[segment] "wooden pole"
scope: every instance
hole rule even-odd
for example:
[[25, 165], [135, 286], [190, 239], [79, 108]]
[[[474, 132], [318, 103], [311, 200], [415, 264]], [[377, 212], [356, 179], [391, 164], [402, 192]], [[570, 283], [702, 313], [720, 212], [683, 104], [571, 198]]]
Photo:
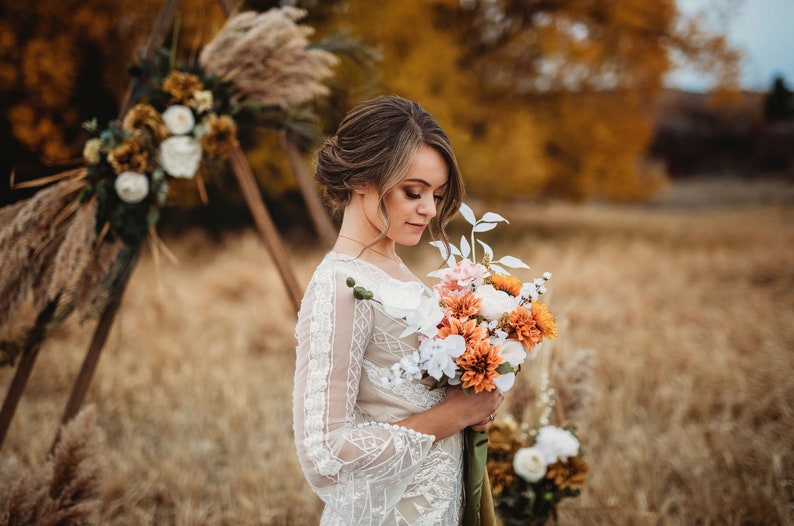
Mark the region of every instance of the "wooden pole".
[[[120, 274], [109, 299], [104, 308], [95, 330], [80, 371], [74, 383], [61, 420], [61, 427], [77, 415], [89, 388], [101, 354], [121, 303], [124, 292], [137, 262], [140, 246], [130, 248], [133, 252]], [[60, 436], [60, 427], [52, 444], [51, 451], [55, 448]]]
[[302, 297], [302, 292], [293, 274], [288, 255], [273, 221], [264, 204], [254, 176], [241, 148], [237, 146], [229, 157], [229, 164], [236, 177], [260, 235], [268, 248], [272, 256], [287, 290], [295, 312], [299, 310]]
[[46, 308], [40, 313], [34, 326], [42, 328], [33, 332], [26, 342], [19, 362], [0, 411], [0, 449], [3, 444], [20, 399], [30, 376], [40, 348], [44, 340], [44, 328], [52, 318], [56, 309], [59, 297], [48, 304]]
[[337, 237], [337, 232], [326, 212], [322, 202], [307, 170], [302, 156], [294, 142], [290, 141], [285, 130], [279, 130], [279, 139], [281, 146], [287, 156], [297, 183], [302, 194], [316, 231], [323, 245], [327, 248], [333, 247]]

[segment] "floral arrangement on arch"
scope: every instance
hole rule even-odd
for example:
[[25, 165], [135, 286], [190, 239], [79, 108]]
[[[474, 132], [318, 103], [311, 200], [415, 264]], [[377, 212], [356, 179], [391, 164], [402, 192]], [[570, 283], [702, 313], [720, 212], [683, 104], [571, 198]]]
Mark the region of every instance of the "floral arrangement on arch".
[[[398, 385], [405, 381], [431, 377], [435, 379], [434, 388], [455, 385], [476, 392], [498, 390], [505, 392], [511, 389], [524, 362], [535, 357], [543, 340], [557, 338], [558, 330], [554, 316], [540, 298], [547, 291], [546, 283], [552, 276], [547, 272], [540, 277], [524, 283], [504, 268], [529, 270], [530, 266], [514, 256], [504, 256], [496, 260], [491, 246], [476, 238], [476, 234], [493, 230], [500, 222], [509, 222], [499, 214], [488, 212], [478, 219], [471, 208], [464, 203], [460, 209], [461, 216], [472, 226], [469, 238], [462, 236], [458, 247], [437, 241], [430, 243], [439, 249], [447, 267], [428, 274], [439, 281], [433, 288], [435, 294], [431, 298], [424, 294], [424, 286], [417, 282], [405, 282], [395, 279], [379, 284], [373, 292], [360, 287], [350, 277], [347, 282], [356, 298], [379, 301], [389, 315], [406, 320], [407, 326], [402, 336], [418, 332], [420, 337], [419, 350], [392, 365], [391, 376], [381, 379], [383, 385]], [[464, 526], [480, 524], [483, 516], [494, 514], [486, 466], [488, 446], [488, 435], [467, 428], [464, 433], [466, 461]], [[477, 245], [483, 249], [482, 262], [476, 262]]]
[[163, 207], [169, 205], [169, 182], [192, 179], [205, 200], [204, 179], [223, 168], [224, 161], [238, 149], [238, 118], [242, 115], [259, 125], [307, 130], [307, 103], [330, 92], [324, 81], [331, 76], [339, 57], [308, 40], [313, 28], [295, 23], [307, 13], [295, 7], [281, 7], [261, 13], [246, 11], [231, 17], [191, 64], [178, 63], [166, 49], [131, 69], [134, 78], [133, 105], [120, 119], [101, 128], [95, 119], [84, 125], [91, 135], [83, 149], [85, 166], [18, 186], [46, 186], [31, 197], [0, 209], [0, 341], [0, 365], [13, 365], [18, 355], [34, 341], [41, 341], [76, 309], [88, 317], [96, 315], [135, 264], [141, 243], [147, 237], [157, 246], [155, 227]]

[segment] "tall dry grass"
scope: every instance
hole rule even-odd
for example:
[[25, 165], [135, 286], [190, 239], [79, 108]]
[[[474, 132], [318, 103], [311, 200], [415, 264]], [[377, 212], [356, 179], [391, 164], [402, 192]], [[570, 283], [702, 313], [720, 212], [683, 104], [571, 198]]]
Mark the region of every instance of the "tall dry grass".
[[[674, 211], [548, 205], [499, 209], [512, 223], [482, 236], [501, 254], [509, 253], [527, 260], [536, 272], [553, 271], [548, 301], [561, 323], [561, 337], [546, 349], [554, 354], [559, 379], [590, 371], [583, 405], [565, 412], [577, 425], [591, 468], [583, 496], [566, 502], [560, 521], [566, 524], [791, 524], [794, 520], [794, 379], [794, 211], [790, 206]], [[145, 256], [135, 272], [89, 393], [103, 437], [99, 456], [104, 484], [103, 524], [236, 524], [289, 525], [316, 524], [321, 507], [300, 475], [292, 445], [290, 404], [293, 361], [293, 313], [267, 252], [253, 233], [231, 235], [217, 245], [198, 233], [167, 241], [181, 265], [163, 263], [159, 270]], [[93, 327], [71, 323], [61, 328], [43, 349], [0, 457], [0, 462], [13, 458], [32, 469], [42, 464]], [[298, 279], [304, 284], [321, 256], [319, 249], [292, 246]], [[522, 412], [532, 374], [521, 374], [502, 411]], [[403, 253], [422, 274], [438, 262], [434, 248]], [[13, 371], [0, 370], [0, 387], [4, 392]]]

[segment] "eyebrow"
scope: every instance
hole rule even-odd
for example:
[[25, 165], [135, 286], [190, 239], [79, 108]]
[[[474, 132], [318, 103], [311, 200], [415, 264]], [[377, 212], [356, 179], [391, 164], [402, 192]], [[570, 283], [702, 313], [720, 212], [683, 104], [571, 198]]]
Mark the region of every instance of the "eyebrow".
[[[427, 181], [423, 179], [419, 178], [408, 178], [410, 179], [405, 179], [405, 182], [414, 182], [419, 183], [427, 187], [431, 187], [432, 185]], [[448, 182], [438, 187], [441, 188], [447, 186]]]

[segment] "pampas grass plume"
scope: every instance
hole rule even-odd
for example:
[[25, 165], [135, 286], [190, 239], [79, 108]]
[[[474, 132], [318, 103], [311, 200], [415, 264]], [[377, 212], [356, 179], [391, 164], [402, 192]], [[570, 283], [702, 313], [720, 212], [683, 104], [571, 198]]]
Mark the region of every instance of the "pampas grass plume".
[[74, 419], [63, 427], [60, 438], [52, 455], [38, 470], [20, 475], [13, 460], [6, 463], [0, 471], [4, 476], [19, 476], [16, 484], [8, 484], [12, 489], [6, 492], [0, 491], [0, 497], [6, 497], [0, 502], [3, 512], [0, 518], [0, 526], [34, 525], [39, 526], [62, 525], [85, 525], [96, 524], [101, 510], [101, 485], [100, 470], [95, 458], [98, 447], [95, 424], [95, 412], [93, 406], [87, 406]]

